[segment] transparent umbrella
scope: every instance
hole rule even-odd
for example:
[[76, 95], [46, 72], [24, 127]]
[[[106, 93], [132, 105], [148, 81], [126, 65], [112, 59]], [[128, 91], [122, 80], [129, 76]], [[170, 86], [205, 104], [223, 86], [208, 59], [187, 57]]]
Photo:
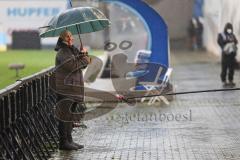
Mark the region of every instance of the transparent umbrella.
[[68, 30], [74, 35], [78, 34], [80, 39], [81, 47], [82, 49], [82, 43], [81, 39], [80, 34], [89, 33], [98, 31], [103, 30], [109, 26], [110, 26], [110, 22], [105, 16], [102, 12], [95, 8], [91, 7], [77, 7], [79, 8], [75, 8], [69, 9], [52, 18], [47, 24], [46, 26], [40, 27], [40, 37], [43, 38], [52, 37], [56, 37], [60, 35], [64, 30]]

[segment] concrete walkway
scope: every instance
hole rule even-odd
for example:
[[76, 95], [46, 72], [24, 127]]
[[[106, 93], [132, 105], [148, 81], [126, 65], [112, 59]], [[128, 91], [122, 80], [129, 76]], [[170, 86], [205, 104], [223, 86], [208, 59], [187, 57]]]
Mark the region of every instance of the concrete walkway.
[[[59, 151], [53, 156], [52, 160], [58, 160], [62, 159], [67, 160], [93, 160], [97, 159], [104, 160], [240, 160], [240, 91], [234, 91], [230, 92], [224, 92], [182, 95], [176, 96], [169, 106], [157, 103], [153, 107], [146, 104], [139, 104], [133, 107], [125, 104], [119, 104], [118, 108], [103, 116], [93, 120], [85, 122], [89, 129], [76, 129], [74, 133], [74, 138], [77, 142], [86, 145], [83, 150], [68, 152]], [[223, 88], [219, 78], [220, 68], [219, 59], [205, 53], [182, 53], [178, 52], [171, 55], [173, 71], [172, 81], [176, 91], [185, 91], [211, 89], [218, 89]], [[236, 81], [239, 88], [240, 76], [238, 71], [235, 77]]]

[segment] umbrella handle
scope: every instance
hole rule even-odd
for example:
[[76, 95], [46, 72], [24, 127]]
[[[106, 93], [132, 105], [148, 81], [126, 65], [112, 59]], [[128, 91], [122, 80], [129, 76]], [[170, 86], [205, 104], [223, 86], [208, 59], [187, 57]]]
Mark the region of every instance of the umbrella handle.
[[80, 45], [80, 51], [84, 50], [83, 49], [83, 46], [82, 41], [80, 35], [81, 34], [77, 34], [79, 35]]
[[76, 26], [77, 30], [80, 42], [80, 51], [83, 50], [83, 46], [81, 38], [79, 29], [77, 25]]

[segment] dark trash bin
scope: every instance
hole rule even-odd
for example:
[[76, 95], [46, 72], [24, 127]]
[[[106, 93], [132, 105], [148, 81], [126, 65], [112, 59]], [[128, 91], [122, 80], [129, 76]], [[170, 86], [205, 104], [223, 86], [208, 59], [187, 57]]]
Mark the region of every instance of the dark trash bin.
[[30, 30], [28, 31], [13, 31], [12, 36], [12, 49], [41, 49], [41, 44], [40, 40], [39, 33], [38, 31]]

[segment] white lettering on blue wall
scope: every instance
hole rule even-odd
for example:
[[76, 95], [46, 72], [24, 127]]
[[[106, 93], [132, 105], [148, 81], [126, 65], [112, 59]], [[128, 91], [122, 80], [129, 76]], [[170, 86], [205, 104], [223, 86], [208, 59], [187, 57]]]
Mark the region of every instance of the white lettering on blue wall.
[[60, 8], [51, 8], [43, 7], [33, 8], [35, 7], [27, 8], [19, 8], [15, 7], [13, 8], [7, 8], [7, 13], [8, 17], [36, 17], [34, 16], [41, 17], [45, 17], [54, 16], [58, 14], [59, 12], [60, 14]]

